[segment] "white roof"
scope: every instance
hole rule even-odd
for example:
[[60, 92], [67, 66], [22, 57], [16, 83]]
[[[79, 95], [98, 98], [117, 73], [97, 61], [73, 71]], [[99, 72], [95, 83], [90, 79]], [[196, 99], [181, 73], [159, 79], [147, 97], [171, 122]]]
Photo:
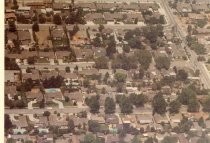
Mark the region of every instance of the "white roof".
[[30, 11], [31, 7], [23, 6], [25, 7], [19, 7], [18, 10]]

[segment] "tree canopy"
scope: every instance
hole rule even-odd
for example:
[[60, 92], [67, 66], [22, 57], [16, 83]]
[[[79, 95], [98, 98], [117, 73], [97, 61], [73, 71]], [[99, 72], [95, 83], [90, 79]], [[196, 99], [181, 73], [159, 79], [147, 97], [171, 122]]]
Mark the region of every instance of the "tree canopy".
[[163, 114], [166, 112], [167, 103], [166, 103], [164, 98], [163, 97], [161, 93], [158, 93], [153, 99], [152, 103], [153, 109], [153, 111], [154, 113]]

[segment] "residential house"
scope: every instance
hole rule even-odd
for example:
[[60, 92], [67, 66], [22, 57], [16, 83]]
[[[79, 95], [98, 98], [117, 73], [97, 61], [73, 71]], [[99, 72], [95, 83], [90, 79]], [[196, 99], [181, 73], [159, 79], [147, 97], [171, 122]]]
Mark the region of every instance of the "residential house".
[[65, 93], [64, 91], [64, 97], [68, 97], [70, 101], [71, 101], [75, 104], [80, 103], [81, 104], [82, 103], [83, 105], [84, 101], [84, 98], [82, 93], [80, 92], [70, 92], [66, 91]]
[[17, 18], [15, 14], [15, 11], [13, 10], [6, 9], [5, 12], [5, 22], [7, 22], [11, 20], [14, 21], [16, 21]]
[[200, 12], [204, 11], [202, 12], [208, 12], [209, 10], [209, 8], [207, 4], [191, 4], [192, 8], [192, 10], [198, 12], [196, 11]]
[[190, 3], [186, 3], [182, 2], [183, 3], [179, 2], [177, 4], [177, 11], [180, 13], [191, 13], [192, 12], [192, 8]]
[[5, 70], [4, 74], [5, 72], [5, 79], [4, 79], [6, 83], [16, 83], [20, 81], [20, 71], [18, 70]]
[[108, 134], [105, 138], [105, 143], [119, 143], [120, 141], [120, 139], [118, 135]]
[[33, 82], [35, 82], [39, 81], [40, 77], [39, 72], [38, 70], [33, 70], [29, 73], [23, 73], [22, 71], [22, 82], [24, 82], [28, 79], [30, 79], [28, 78], [32, 79]]
[[39, 88], [32, 88], [31, 91], [26, 92], [26, 97], [27, 99], [32, 100], [36, 99], [38, 101], [42, 101], [43, 97], [43, 95]]
[[9, 85], [5, 85], [4, 90], [5, 93], [9, 99], [13, 99], [16, 94], [17, 96], [17, 91], [16, 86], [12, 85], [13, 86]]
[[87, 127], [88, 123], [88, 119], [87, 118], [83, 118], [73, 117], [72, 119], [74, 123], [75, 127], [78, 127], [76, 128], [81, 127], [84, 128], [82, 127]]
[[41, 78], [42, 80], [49, 79], [52, 77], [57, 77], [59, 74], [59, 72], [55, 70], [50, 70], [52, 71], [45, 70], [47, 71], [41, 71]]
[[140, 9], [139, 5], [136, 3], [129, 3], [131, 4], [125, 3], [121, 3], [123, 4], [119, 5], [119, 8], [126, 12], [131, 11], [133, 11], [138, 12]]
[[94, 12], [96, 11], [96, 4], [94, 3], [77, 3], [76, 2], [75, 7], [79, 7], [83, 8], [83, 11]]
[[197, 132], [201, 132], [202, 131], [202, 127], [199, 126], [198, 122], [193, 122], [192, 127], [191, 125], [190, 131]]
[[153, 123], [153, 119], [152, 114], [138, 114], [137, 116], [136, 114], [137, 121], [138, 123], [143, 124], [152, 124]]
[[60, 127], [58, 128], [61, 130], [66, 130], [68, 129], [67, 125], [68, 127], [68, 121], [66, 120], [66, 116], [65, 115], [63, 116], [57, 116], [57, 114], [51, 114], [49, 117], [49, 125], [54, 126]]
[[52, 101], [54, 99], [58, 100], [62, 100], [63, 99], [63, 95], [60, 89], [61, 88], [47, 88], [49, 89], [45, 89], [45, 101]]
[[97, 48], [93, 48], [94, 58], [103, 57], [101, 56], [106, 56], [107, 52], [106, 54], [106, 49], [105, 48], [95, 47]]
[[25, 4], [27, 5], [25, 6], [31, 7], [32, 10], [43, 9], [45, 8], [45, 6], [44, 2], [30, 2]]
[[20, 47], [24, 49], [29, 50], [30, 47], [31, 49], [31, 45], [30, 45], [32, 41], [31, 39], [31, 35], [29, 31], [30, 30], [17, 30], [18, 39], [20, 42]]
[[177, 125], [181, 122], [182, 118], [182, 115], [178, 113], [179, 114], [174, 114], [172, 115], [171, 113], [169, 119], [170, 117], [170, 124], [173, 128], [177, 126], [179, 126]]
[[126, 19], [124, 19], [124, 23], [132, 24], [136, 24], [140, 22], [144, 22], [144, 19], [141, 13], [127, 13], [126, 15]]
[[93, 50], [91, 49], [84, 49], [74, 48], [74, 49], [76, 56], [77, 61], [85, 61], [89, 60], [93, 58]]
[[104, 116], [95, 114], [91, 114], [90, 119], [91, 120], [98, 122], [100, 124], [105, 124], [105, 121]]
[[158, 124], [165, 123], [169, 123], [169, 121], [166, 115], [162, 115], [155, 113], [157, 114], [154, 114], [153, 118], [154, 116], [154, 121]]
[[94, 24], [95, 23], [96, 24], [100, 22], [103, 23], [105, 23], [105, 21], [104, 17], [102, 13], [90, 13], [86, 14], [84, 18], [86, 19], [84, 20], [88, 23], [86, 24]]
[[16, 134], [24, 134], [26, 132], [26, 128], [28, 127], [27, 117], [25, 116], [18, 116], [18, 119], [14, 121], [15, 120], [12, 120], [12, 124], [15, 125], [16, 128], [13, 129], [13, 133]]
[[110, 23], [114, 24], [114, 22], [118, 22], [122, 20], [123, 18], [123, 14], [121, 13], [114, 12], [116, 13], [105, 12], [104, 14], [104, 18], [107, 22], [109, 24]]
[[55, 140], [55, 143], [70, 143], [72, 141], [69, 139], [61, 139], [59, 138]]
[[189, 143], [188, 139], [185, 137], [184, 133], [180, 134], [178, 134], [178, 139], [179, 143]]
[[34, 125], [35, 128], [42, 128], [43, 127], [44, 128], [49, 126], [48, 117], [44, 116], [40, 116], [38, 119], [38, 122], [35, 122]]
[[59, 65], [62, 65], [70, 62], [71, 58], [70, 60], [71, 57], [70, 56], [71, 52], [65, 51], [56, 51], [55, 54], [55, 58], [56, 56]]
[[29, 19], [32, 17], [33, 12], [31, 8], [32, 7], [24, 6], [19, 6], [17, 10], [16, 9], [16, 14], [19, 16], [24, 16], [24, 18]]
[[96, 9], [99, 11], [114, 11], [117, 7], [117, 3], [96, 3]]
[[81, 72], [80, 70], [78, 74], [84, 77], [90, 77], [94, 75], [99, 75], [99, 73], [97, 69], [93, 68], [91, 69], [83, 69]]
[[79, 88], [79, 78], [77, 74], [75, 73], [67, 73], [65, 72], [61, 73], [61, 72], [58, 74], [64, 78], [65, 85], [68, 86], [73, 86], [71, 87], [75, 89]]
[[39, 64], [45, 64], [43, 65], [47, 64], [50, 65], [48, 64], [53, 65], [55, 64], [55, 56], [54, 52], [38, 52], [39, 60], [38, 58], [36, 63]]

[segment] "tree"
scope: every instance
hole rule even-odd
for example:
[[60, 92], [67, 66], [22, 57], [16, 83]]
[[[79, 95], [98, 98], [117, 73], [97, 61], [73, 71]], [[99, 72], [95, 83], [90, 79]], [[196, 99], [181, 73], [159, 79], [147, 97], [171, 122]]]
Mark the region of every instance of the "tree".
[[49, 117], [51, 113], [48, 111], [44, 111], [43, 116], [45, 116]]
[[71, 118], [68, 122], [68, 131], [72, 133], [73, 131], [74, 133], [75, 124], [74, 126], [74, 122]]
[[142, 68], [146, 70], [148, 69], [150, 64], [152, 60], [152, 56], [150, 52], [147, 50], [139, 50], [135, 52], [135, 57], [136, 57], [138, 62], [139, 62], [140, 65], [141, 63]]
[[178, 126], [179, 130], [179, 133], [185, 133], [189, 132], [190, 129], [192, 125], [192, 121], [188, 120], [188, 118], [187, 117], [183, 117], [183, 118], [179, 124], [178, 123], [179, 127]]
[[89, 131], [95, 133], [96, 133], [100, 130], [100, 126], [98, 122], [91, 120], [89, 120], [88, 123]]
[[158, 56], [155, 60], [156, 65], [157, 69], [162, 69], [163, 68], [167, 70], [169, 69], [170, 65], [170, 59], [168, 57], [164, 56]]
[[39, 26], [37, 22], [35, 22], [32, 26], [33, 33], [34, 32], [38, 32], [39, 30]]
[[133, 107], [131, 102], [129, 98], [124, 96], [122, 96], [119, 103], [121, 109], [121, 113], [128, 114], [132, 113], [133, 111]]
[[196, 98], [197, 97], [191, 97], [188, 104], [188, 108], [187, 111], [190, 112], [198, 112], [200, 108], [200, 105]]
[[102, 43], [101, 44], [101, 40], [99, 36], [96, 36], [93, 40], [92, 44], [96, 47], [100, 47]]
[[181, 106], [181, 103], [177, 100], [173, 100], [171, 103], [170, 101], [169, 108], [170, 106], [169, 111], [171, 113], [179, 113], [179, 110]]
[[106, 49], [106, 53], [108, 57], [112, 57], [115, 52], [116, 54], [117, 49], [116, 51], [116, 45], [114, 37], [112, 39], [111, 37], [109, 41], [111, 42], [108, 43], [108, 47]]
[[62, 24], [62, 20], [59, 14], [56, 14], [53, 16], [53, 20], [54, 24], [59, 25], [61, 25]]
[[191, 35], [192, 29], [192, 25], [188, 25], [187, 30], [189, 35]]
[[90, 80], [86, 78], [83, 82], [83, 86], [86, 87], [86, 88], [90, 86]]
[[137, 137], [139, 136], [134, 136], [132, 140], [131, 139], [131, 143], [141, 143], [141, 140]]
[[164, 98], [163, 97], [161, 93], [158, 93], [153, 99], [152, 103], [153, 109], [153, 113], [164, 114], [166, 111], [167, 103], [166, 103]]
[[188, 87], [189, 88], [186, 88], [182, 89], [182, 91], [180, 95], [179, 94], [178, 99], [180, 102], [181, 103], [184, 105], [188, 105], [189, 104], [189, 100], [192, 98], [195, 98], [196, 94], [192, 89]]
[[98, 57], [95, 61], [95, 65], [97, 69], [107, 69], [108, 67], [108, 59], [106, 57], [102, 56], [103, 57]]
[[6, 132], [11, 128], [13, 127], [12, 123], [10, 119], [10, 116], [8, 114], [4, 114], [4, 128]]
[[125, 82], [127, 75], [126, 75], [122, 73], [115, 73], [115, 75], [114, 76], [117, 82]]
[[87, 98], [85, 100], [86, 104], [89, 106], [91, 114], [92, 113], [98, 113], [99, 111], [100, 105], [99, 101], [99, 97], [95, 96], [91, 96], [93, 97]]
[[130, 52], [130, 47], [127, 45], [123, 45], [123, 52], [128, 53]]
[[133, 93], [132, 95], [131, 93], [129, 97], [130, 99], [133, 104], [134, 105], [138, 107], [143, 106], [144, 106], [144, 104], [146, 101], [146, 97], [142, 94], [137, 94]]
[[65, 70], [67, 73], [70, 73], [70, 67], [66, 67]]
[[163, 140], [162, 139], [161, 143], [177, 143], [178, 140], [177, 137], [169, 136], [165, 136]]
[[10, 33], [11, 32], [15, 32], [16, 30], [16, 25], [14, 20], [9, 20], [8, 23]]
[[107, 97], [106, 96], [105, 102], [105, 106], [104, 104], [105, 108], [105, 113], [108, 114], [113, 114], [115, 111], [116, 106], [114, 101], [113, 98]]
[[101, 31], [105, 28], [104, 25], [100, 24], [98, 30], [99, 28], [99, 32], [103, 32]]
[[35, 57], [28, 57], [28, 59], [27, 60], [29, 65], [33, 65], [35, 62]]
[[207, 127], [206, 126], [205, 122], [203, 118], [204, 117], [200, 117], [198, 121], [198, 125], [203, 128]]
[[185, 70], [181, 69], [179, 70], [178, 71], [176, 76], [177, 80], [179, 80], [183, 81], [187, 80], [188, 76], [188, 74]]
[[39, 23], [44, 24], [46, 21], [46, 19], [43, 14], [40, 14], [39, 17]]
[[17, 0], [13, 0], [13, 5], [12, 9], [18, 9], [19, 6], [18, 5]]
[[210, 112], [210, 96], [204, 101], [203, 106], [203, 111], [208, 112]]

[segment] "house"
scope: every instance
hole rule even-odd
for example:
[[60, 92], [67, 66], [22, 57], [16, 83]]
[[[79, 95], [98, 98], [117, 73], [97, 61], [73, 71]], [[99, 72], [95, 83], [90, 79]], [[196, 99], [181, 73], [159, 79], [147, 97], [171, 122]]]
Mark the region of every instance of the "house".
[[191, 125], [190, 131], [194, 131], [199, 132], [200, 131], [201, 133], [202, 129], [203, 128], [198, 125], [198, 122], [193, 122], [192, 127]]
[[104, 18], [108, 23], [113, 22], [121, 21], [123, 18], [123, 14], [121, 13], [114, 12], [116, 13], [105, 12], [104, 14]]
[[149, 124], [153, 123], [153, 119], [152, 114], [138, 114], [137, 116], [136, 114], [137, 122], [139, 122], [141, 124]]
[[49, 117], [49, 125], [54, 126], [58, 126], [60, 130], [61, 129], [67, 129], [68, 123], [67, 119], [66, 121], [66, 116], [63, 117], [61, 116], [58, 117], [57, 114], [51, 114]]
[[39, 128], [43, 127], [44, 128], [48, 126], [49, 126], [48, 117], [44, 116], [40, 116], [38, 119], [38, 122], [35, 122], [34, 125], [35, 128]]
[[17, 120], [12, 120], [12, 124], [13, 124], [17, 127], [24, 128], [28, 127], [27, 116], [17, 116]]
[[[144, 22], [144, 17], [143, 19], [142, 13], [127, 13], [126, 16], [126, 20], [125, 18], [124, 23], [128, 23], [129, 25], [129, 23], [133, 24], [137, 24], [138, 22]], [[137, 23], [135, 23], [136, 21]]]
[[75, 73], [68, 73], [64, 72], [66, 73], [59, 73], [59, 75], [61, 75], [64, 79], [65, 85], [69, 86], [73, 86], [71, 87], [77, 89], [80, 84], [79, 83], [79, 78], [77, 74]]
[[196, 21], [197, 20], [202, 20], [206, 18], [204, 14], [190, 13], [188, 15], [189, 19], [193, 22], [192, 23]]
[[100, 11], [100, 10], [105, 11], [112, 11], [116, 9], [117, 5], [117, 3], [96, 3], [96, 9]]
[[61, 138], [57, 139], [56, 138], [55, 143], [70, 143], [72, 141], [69, 139], [59, 139]]
[[16, 86], [12, 85], [13, 86], [7, 85], [5, 85], [4, 91], [6, 95], [7, 95], [9, 99], [13, 99], [16, 94], [17, 96], [17, 91]]
[[73, 101], [73, 103], [79, 103], [77, 102], [82, 103], [84, 102], [84, 98], [82, 93], [80, 92], [70, 92], [66, 91], [65, 93], [64, 91], [64, 97], [68, 97], [70, 101]]
[[16, 14], [19, 16], [24, 16], [24, 18], [29, 19], [33, 16], [32, 15], [33, 11], [32, 11], [31, 7], [25, 6], [19, 6], [17, 10], [16, 9]]
[[104, 17], [102, 13], [90, 13], [86, 14], [84, 18], [85, 18], [85, 20], [87, 23], [88, 24], [96, 23], [100, 21], [102, 22], [106, 21], [104, 19]]
[[97, 69], [93, 68], [91, 69], [83, 69], [81, 72], [80, 70], [78, 74], [84, 77], [90, 77], [94, 75], [99, 75], [99, 73]]
[[161, 89], [161, 91], [163, 94], [167, 94], [167, 95], [171, 94], [171, 87], [166, 85], [167, 86], [163, 86]]
[[59, 74], [59, 72], [55, 70], [50, 70], [52, 71], [44, 70], [46, 71], [41, 71], [41, 78], [42, 80], [49, 79], [53, 77], [57, 77]]
[[189, 142], [183, 133], [182, 134], [178, 134], [178, 139], [179, 143], [189, 143]]
[[74, 49], [76, 56], [77, 61], [85, 61], [89, 59], [92, 59], [93, 57], [93, 50], [91, 49], [84, 49], [74, 48]]
[[54, 52], [38, 52], [39, 59], [37, 60], [37, 64], [47, 64], [54, 65], [55, 63], [55, 56]]
[[73, 117], [72, 119], [73, 121], [75, 126], [77, 127], [82, 126], [80, 127], [84, 126], [83, 127], [88, 125], [88, 119], [87, 118], [83, 118]]
[[79, 7], [83, 8], [83, 11], [94, 12], [96, 11], [96, 4], [94, 3], [77, 3], [76, 2], [75, 7]]
[[18, 70], [5, 70], [4, 74], [5, 72], [5, 80], [4, 78], [5, 82], [13, 83], [17, 83], [16, 82], [20, 81], [20, 71]]
[[125, 3], [121, 3], [123, 4], [119, 5], [119, 8], [122, 8], [124, 12], [125, 11], [133, 11], [138, 12], [140, 9], [139, 5], [136, 3], [131, 3], [129, 4]]
[[66, 64], [64, 63], [69, 63], [70, 61], [70, 56], [71, 52], [65, 51], [56, 51], [55, 54], [55, 58], [56, 56], [59, 65]]
[[170, 117], [170, 125], [173, 127], [179, 126], [177, 125], [181, 122], [182, 118], [182, 115], [180, 114], [175, 114], [171, 115], [171, 113], [169, 119]]
[[37, 70], [33, 70], [29, 73], [26, 73], [22, 72], [22, 82], [24, 82], [28, 79], [30, 79], [28, 78], [32, 79], [33, 82], [35, 82], [39, 80], [40, 78], [39, 71]]
[[63, 3], [59, 2], [60, 3], [53, 3], [53, 6], [52, 7], [54, 11], [58, 11], [67, 10], [69, 9], [69, 5], [67, 3]]
[[20, 47], [24, 49], [29, 50], [30, 46], [31, 41], [32, 42], [31, 38], [31, 34], [30, 34], [29, 30], [17, 30], [18, 39], [20, 42]]
[[110, 114], [106, 114], [105, 117], [105, 123], [108, 124], [114, 125], [119, 124], [119, 120], [118, 116], [117, 116], [113, 114], [108, 115]]
[[158, 124], [165, 123], [169, 123], [169, 121], [166, 115], [162, 115], [155, 113], [157, 114], [154, 114], [153, 118], [154, 116], [154, 121]]
[[27, 5], [25, 6], [31, 7], [32, 10], [43, 9], [45, 8], [45, 6], [44, 2], [30, 2], [25, 4]]
[[93, 52], [94, 54], [93, 53], [94, 57], [95, 58], [106, 56], [107, 52], [106, 54], [106, 49], [105, 48], [95, 47], [97, 48], [93, 48]]
[[38, 101], [42, 101], [43, 97], [43, 95], [39, 88], [34, 88], [30, 91], [26, 92], [26, 98], [30, 100], [32, 100], [36, 99]]
[[100, 124], [105, 124], [105, 121], [104, 116], [101, 115], [91, 114], [90, 119], [99, 123]]
[[192, 12], [192, 8], [190, 3], [178, 2], [177, 5], [177, 11], [180, 13], [191, 13]]
[[207, 120], [205, 121], [206, 129], [210, 129], [210, 120]]
[[61, 88], [49, 88], [44, 90], [45, 92], [45, 101], [52, 101], [54, 99], [58, 100], [62, 100], [63, 99], [63, 95], [60, 89]]
[[205, 12], [209, 11], [209, 8], [207, 4], [191, 4], [192, 8], [192, 10], [198, 12], [196, 11], [201, 12]]
[[5, 22], [10, 21], [8, 20], [16, 21], [17, 17], [16, 18], [15, 11], [14, 10], [10, 10], [6, 9], [5, 14]]

